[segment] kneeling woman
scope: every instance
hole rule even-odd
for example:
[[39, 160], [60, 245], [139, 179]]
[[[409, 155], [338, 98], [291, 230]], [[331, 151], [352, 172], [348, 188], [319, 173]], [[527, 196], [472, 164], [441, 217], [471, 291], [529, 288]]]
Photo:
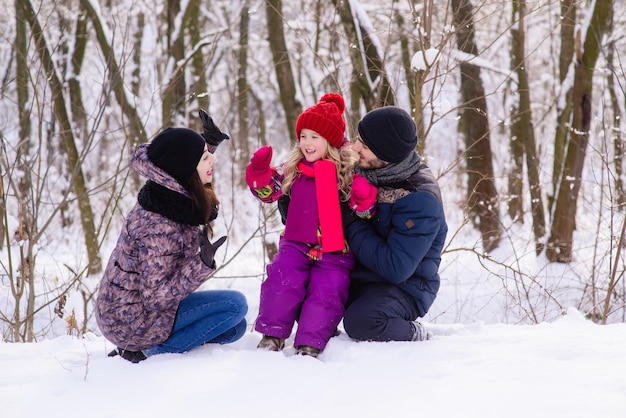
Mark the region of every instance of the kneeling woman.
[[226, 344], [241, 339], [246, 329], [247, 300], [241, 292], [229, 290], [215, 290], [195, 291], [215, 270], [214, 252], [225, 242], [225, 236], [211, 244], [208, 235], [212, 232], [209, 224], [217, 215], [219, 203], [212, 189], [213, 164], [217, 160], [212, 153], [227, 136], [214, 126], [212, 120], [207, 118], [213, 130], [207, 130], [207, 120], [203, 118], [205, 125], [204, 136], [185, 128], [168, 128], [160, 133], [148, 144], [138, 145], [131, 158], [132, 167], [148, 180], [139, 193], [138, 202], [128, 215], [115, 248], [111, 255], [100, 285], [96, 305], [96, 319], [102, 335], [118, 347], [109, 356], [119, 355], [134, 363], [156, 354], [185, 352], [206, 343]]

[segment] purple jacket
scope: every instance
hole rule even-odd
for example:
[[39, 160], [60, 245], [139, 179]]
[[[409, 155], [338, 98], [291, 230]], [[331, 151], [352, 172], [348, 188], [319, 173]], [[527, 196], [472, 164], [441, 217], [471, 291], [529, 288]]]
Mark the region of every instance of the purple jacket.
[[[146, 210], [137, 203], [127, 216], [116, 246], [111, 255], [99, 286], [95, 313], [97, 323], [104, 337], [119, 347], [134, 351], [150, 348], [164, 342], [171, 333], [180, 301], [198, 288], [215, 271], [203, 263], [199, 255], [198, 226], [177, 223], [157, 213]], [[132, 167], [141, 175], [162, 186], [188, 197], [188, 194], [182, 186], [164, 171], [152, 164], [147, 155], [147, 143], [137, 147], [131, 158]]]
[[[317, 203], [315, 179], [301, 174], [299, 174], [295, 179], [291, 189], [289, 204], [288, 214], [285, 218], [285, 229], [284, 234], [285, 238], [294, 241], [311, 244], [316, 244], [318, 241], [317, 233], [319, 225], [318, 203]], [[272, 176], [268, 185], [257, 190], [250, 188], [253, 195], [263, 203], [271, 203], [277, 201], [283, 197], [282, 186], [284, 179], [284, 167], [285, 163], [272, 168]], [[313, 166], [313, 164], [303, 159], [302, 161], [309, 166]]]

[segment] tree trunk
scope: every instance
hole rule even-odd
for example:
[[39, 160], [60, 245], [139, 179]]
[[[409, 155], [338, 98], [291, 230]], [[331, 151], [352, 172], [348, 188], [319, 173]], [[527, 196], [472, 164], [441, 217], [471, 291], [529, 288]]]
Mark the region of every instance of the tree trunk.
[[[192, 62], [192, 69], [194, 78], [191, 87], [190, 97], [198, 102], [198, 108], [203, 108], [209, 111], [209, 105], [208, 84], [205, 71], [206, 67], [205, 57], [200, 53], [193, 55]], [[202, 42], [200, 30], [206, 25], [206, 19], [200, 20], [200, 0], [190, 0], [185, 20], [189, 19], [187, 26], [189, 33], [189, 37], [191, 49], [195, 49]], [[198, 120], [198, 109], [195, 107], [189, 107], [189, 111], [191, 120]]]
[[87, 18], [85, 10], [80, 10], [76, 20], [76, 27], [74, 41], [73, 53], [71, 59], [71, 67], [72, 73], [67, 81], [69, 87], [71, 108], [71, 113], [75, 126], [79, 132], [84, 144], [88, 137], [87, 117], [81, 94], [80, 78], [80, 74], [84, 58], [88, 38], [87, 29]]
[[[396, 20], [399, 30], [399, 41], [403, 66], [406, 80], [407, 89], [409, 93], [409, 102], [410, 108], [414, 110], [415, 114], [414, 118], [416, 122], [418, 133], [418, 139], [423, 138], [423, 122], [420, 127], [418, 116], [418, 112], [420, 113], [419, 117], [421, 121], [421, 111], [422, 107], [421, 94], [421, 90], [422, 84], [418, 89], [416, 86], [422, 78], [420, 73], [416, 73], [411, 67], [411, 63], [413, 51], [413, 46], [409, 39], [414, 35], [410, 30], [408, 35], [405, 27], [405, 18], [400, 12], [396, 16]], [[418, 153], [422, 154], [420, 147], [423, 149], [421, 142], [418, 145]], [[425, 45], [420, 45], [419, 49], [423, 50]]]
[[269, 44], [271, 51], [279, 89], [281, 103], [285, 112], [288, 132], [291, 139], [290, 143], [295, 143], [295, 125], [298, 117], [302, 111], [302, 105], [296, 99], [296, 94], [295, 83], [291, 67], [288, 48], [287, 48], [284, 34], [282, 16], [282, 0], [266, 0], [266, 13]]
[[[248, 93], [249, 87], [247, 81], [248, 55], [249, 27], [249, 0], [245, 0], [244, 6], [242, 10], [239, 28], [239, 49], [237, 79], [237, 99], [236, 104], [239, 123], [239, 129], [236, 141], [235, 148], [239, 150], [238, 157], [243, 169], [250, 159], [249, 132], [249, 97]], [[241, 176], [240, 183], [242, 187], [246, 188], [245, 176]]]
[[561, 48], [559, 56], [559, 81], [562, 82], [565, 80], [568, 71], [574, 57], [574, 36], [576, 24], [577, 0], [560, 0], [561, 10], [560, 20], [561, 18], [560, 32]]
[[[508, 181], [508, 189], [507, 210], [510, 218], [517, 223], [523, 223], [524, 219], [523, 196], [523, 184], [524, 140], [524, 130], [522, 124], [519, 105], [519, 102], [514, 102], [511, 106], [511, 136], [509, 139], [509, 148], [511, 155], [511, 166], [508, 171], [507, 175]], [[512, 37], [516, 36], [512, 32]]]
[[[411, 69], [411, 62], [413, 57], [408, 50], [408, 39], [402, 30], [401, 40], [403, 61], [405, 68], [407, 81], [407, 87], [409, 91], [411, 104], [417, 129], [418, 142], [417, 149], [418, 154], [424, 155], [426, 132], [424, 117], [424, 112], [425, 106], [423, 96], [424, 85], [431, 70], [429, 60], [423, 59], [427, 68]], [[419, 23], [416, 31], [418, 35], [418, 41], [417, 52], [423, 54], [431, 48], [431, 43], [433, 0], [424, 0], [421, 16], [418, 16], [411, 2], [414, 21]], [[398, 26], [402, 27], [404, 20], [398, 13]]]
[[[624, 177], [623, 167], [624, 159], [623, 155], [625, 151], [623, 130], [621, 128], [621, 122], [623, 117], [620, 105], [620, 96], [626, 105], [626, 96], [615, 82], [617, 77], [618, 71], [614, 64], [615, 46], [614, 41], [611, 41], [608, 46], [607, 61], [609, 67], [613, 71], [607, 71], [607, 81], [608, 93], [611, 101], [612, 119], [612, 141], [614, 149], [615, 190], [615, 202], [619, 210], [623, 211], [626, 207], [626, 191], [624, 188], [623, 175]], [[609, 29], [609, 34], [613, 31]]]
[[[16, 159], [18, 162], [22, 175], [18, 183], [18, 188], [22, 197], [28, 196], [28, 191], [32, 188], [31, 170], [23, 161], [27, 160], [30, 153], [31, 137], [30, 112], [28, 108], [29, 96], [29, 71], [26, 59], [29, 55], [28, 52], [26, 18], [23, 9], [16, 4], [16, 32], [15, 49], [16, 71], [17, 100], [19, 120], [19, 131], [20, 145], [17, 151]], [[2, 188], [3, 198], [3, 203], [0, 208], [0, 214], [4, 221], [6, 206], [4, 203], [4, 187]], [[27, 211], [28, 199], [21, 198], [18, 203], [23, 207], [22, 212]], [[4, 242], [4, 235], [7, 231], [3, 229], [1, 232], [2, 240], [0, 245], [1, 250]], [[4, 226], [5, 222], [0, 223]], [[29, 225], [26, 229], [30, 229]]]
[[524, 211], [523, 204], [524, 200], [523, 183], [524, 141], [525, 129], [523, 125], [521, 103], [522, 86], [519, 78], [520, 72], [524, 72], [523, 64], [525, 49], [524, 51], [523, 12], [523, 5], [517, 0], [512, 0], [511, 42], [511, 70], [516, 73], [518, 77], [517, 84], [511, 88], [512, 101], [511, 106], [511, 135], [509, 139], [509, 147], [511, 154], [511, 166], [508, 173], [508, 195], [507, 206], [509, 217], [516, 223], [524, 223]]
[[145, 19], [144, 13], [138, 13], [136, 17], [136, 23], [134, 26], [135, 29], [133, 33], [133, 46], [132, 63], [133, 65], [132, 78], [130, 83], [132, 94], [136, 96], [140, 95], [141, 77], [141, 60], [142, 52], [143, 34]]
[[[561, 16], [560, 39], [561, 48], [559, 56], [559, 82], [562, 84], [567, 76], [568, 71], [574, 57], [574, 33], [576, 22], [576, 0], [561, 0]], [[559, 182], [562, 175], [566, 144], [569, 118], [572, 107], [571, 91], [566, 95], [565, 108], [561, 109], [557, 121], [557, 128], [555, 137], [553, 167], [552, 186], [553, 199], [556, 198], [556, 193]], [[552, 212], [553, 200], [549, 201], [549, 211]]]
[[[7, 237], [7, 230], [8, 224], [6, 214], [6, 207], [7, 201], [5, 193], [5, 188], [4, 183], [3, 176], [0, 175], [0, 251], [4, 250], [4, 244]], [[0, 159], [4, 158], [3, 157], [3, 153], [0, 147]]]
[[[494, 178], [490, 140], [487, 106], [484, 90], [480, 76], [480, 67], [465, 62], [460, 64], [461, 74], [461, 93], [463, 106], [461, 112], [460, 129], [465, 138], [466, 146], [466, 159], [468, 175], [468, 210], [472, 216], [474, 224], [478, 227], [481, 233], [483, 248], [488, 252], [498, 247], [501, 235], [498, 205], [498, 197], [494, 182]], [[477, 47], [474, 40], [473, 17], [473, 8], [469, 0], [452, 0], [455, 27], [457, 28], [457, 44], [459, 49], [469, 54], [477, 55]]]
[[551, 262], [569, 263], [572, 259], [573, 234], [575, 227], [575, 221], [577, 209], [577, 201], [589, 137], [589, 132], [591, 124], [592, 78], [596, 62], [600, 52], [602, 38], [607, 29], [612, 6], [612, 0], [600, 0], [596, 2], [584, 40], [584, 44], [577, 43], [576, 59], [574, 71], [574, 84], [572, 89], [573, 107], [571, 129], [569, 133], [569, 140], [563, 173], [560, 180], [554, 212], [551, 234], [547, 244], [546, 255]]
[[94, 217], [84, 176], [81, 167], [81, 160], [76, 145], [63, 94], [63, 86], [55, 71], [54, 62], [47, 45], [43, 32], [33, 8], [28, 0], [18, 0], [25, 17], [29, 22], [41, 61], [48, 75], [48, 79], [52, 92], [54, 112], [60, 126], [60, 133], [68, 159], [71, 175], [69, 180], [77, 199], [88, 258], [88, 274], [96, 274], [102, 271], [102, 264], [99, 254], [99, 247], [94, 222]]
[[[16, 0], [16, 37], [15, 41], [16, 79], [18, 105], [20, 145], [16, 151], [17, 170], [12, 173], [23, 172], [18, 181], [17, 187], [19, 196], [18, 200], [18, 225], [15, 233], [18, 240], [29, 243], [31, 240], [33, 223], [31, 218], [29, 209], [32, 205], [31, 193], [32, 187], [31, 169], [26, 162], [30, 153], [30, 138], [31, 134], [30, 119], [30, 113], [27, 107], [29, 99], [28, 65], [24, 58], [28, 57], [27, 26], [26, 28], [27, 14]], [[0, 192], [2, 196], [0, 211], [2, 218], [1, 226], [2, 243], [0, 249], [2, 249], [5, 238], [7, 239], [8, 269], [8, 275], [12, 297], [14, 301], [13, 312], [11, 321], [12, 337], [15, 342], [22, 341], [20, 334], [23, 320], [21, 314], [22, 300], [30, 272], [28, 268], [29, 264], [28, 250], [29, 246], [23, 245], [19, 246], [19, 256], [20, 264], [17, 269], [13, 268], [11, 247], [10, 242], [11, 232], [4, 228], [9, 226], [6, 214], [6, 200], [4, 180], [5, 174], [4, 169], [0, 179]], [[10, 168], [6, 167], [7, 186], [11, 185]], [[1, 161], [7, 161], [3, 146], [0, 150]], [[33, 318], [25, 328], [32, 330]]]
[[[170, 79], [166, 87], [161, 94], [162, 102], [162, 112], [163, 126], [169, 126], [179, 123], [179, 116], [184, 119], [184, 108], [186, 87], [185, 84], [184, 71], [177, 71], [180, 67], [174, 64]], [[178, 63], [182, 61], [185, 52], [184, 35], [184, 25], [181, 18], [180, 28], [176, 27], [177, 18], [181, 11], [181, 5], [180, 0], [171, 0], [166, 3], [167, 45], [168, 55], [171, 62]]]
[[[517, 72], [519, 101], [517, 113], [512, 117], [515, 134], [512, 139], [526, 156], [527, 173], [530, 192], [530, 200], [536, 251], [538, 255], [544, 248], [543, 240], [545, 233], [545, 217], [540, 179], [534, 127], [532, 120], [532, 114], [528, 76], [525, 59], [525, 0], [513, 0], [514, 18], [517, 14], [519, 21], [518, 29], [512, 29], [512, 55], [513, 69]], [[523, 217], [522, 192], [520, 183], [514, 193], [519, 193], [518, 206], [518, 211], [515, 215]], [[522, 179], [521, 154], [517, 156], [514, 151], [514, 160], [521, 162], [518, 171], [521, 184]]]
[[87, 12], [94, 29], [98, 43], [106, 60], [108, 72], [107, 73], [112, 90], [121, 108], [121, 113], [127, 118], [126, 123], [121, 124], [129, 130], [125, 133], [129, 143], [130, 152], [134, 149], [137, 144], [147, 142], [147, 136], [143, 124], [138, 116], [136, 108], [130, 102], [125, 91], [125, 84], [122, 72], [116, 60], [114, 53], [106, 36], [105, 30], [103, 28], [101, 19], [88, 0], [80, 0], [81, 6]]
[[350, 9], [352, 4], [359, 8], [358, 2], [335, 1], [336, 8], [339, 14], [349, 44], [356, 46], [349, 49], [350, 57], [353, 68], [353, 93], [357, 93], [363, 100], [367, 111], [380, 107], [396, 104], [396, 98], [390, 83], [387, 78], [381, 53], [376, 47], [375, 34], [368, 33], [367, 26], [358, 21], [358, 13]]

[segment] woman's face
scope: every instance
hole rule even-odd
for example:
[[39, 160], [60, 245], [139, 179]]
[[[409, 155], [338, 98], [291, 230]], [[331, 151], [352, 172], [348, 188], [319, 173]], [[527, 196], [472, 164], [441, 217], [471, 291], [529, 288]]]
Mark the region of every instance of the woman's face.
[[216, 161], [216, 157], [212, 154], [208, 152], [206, 145], [202, 156], [197, 166], [197, 171], [201, 181], [204, 184], [208, 184], [212, 182], [213, 176], [213, 166]]
[[315, 131], [308, 129], [302, 129], [299, 139], [299, 147], [308, 162], [312, 162], [325, 158], [328, 150], [328, 144], [327, 140]]

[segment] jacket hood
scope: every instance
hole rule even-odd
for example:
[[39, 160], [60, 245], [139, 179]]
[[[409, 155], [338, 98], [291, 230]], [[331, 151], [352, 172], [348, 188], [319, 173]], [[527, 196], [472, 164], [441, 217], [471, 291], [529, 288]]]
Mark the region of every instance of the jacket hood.
[[131, 157], [131, 165], [135, 171], [145, 178], [165, 187], [188, 197], [190, 196], [187, 190], [172, 176], [157, 166], [149, 159], [147, 150], [149, 144], [145, 143], [138, 146], [133, 153]]

